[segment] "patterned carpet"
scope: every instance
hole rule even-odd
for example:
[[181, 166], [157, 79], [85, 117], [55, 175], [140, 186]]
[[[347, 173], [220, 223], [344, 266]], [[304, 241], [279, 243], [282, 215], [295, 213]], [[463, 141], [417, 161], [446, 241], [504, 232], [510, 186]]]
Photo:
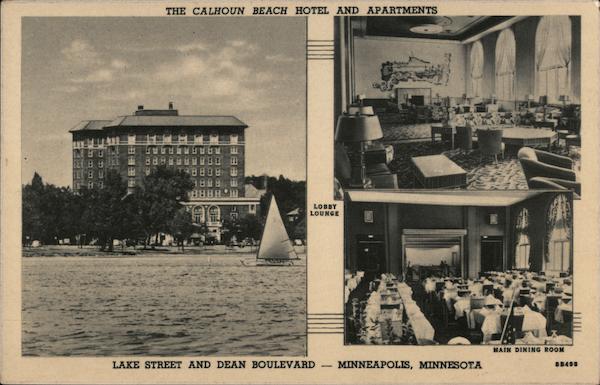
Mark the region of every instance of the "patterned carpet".
[[[395, 158], [390, 164], [391, 171], [398, 174], [398, 184], [400, 188], [418, 188], [422, 187], [415, 180], [413, 170], [412, 157], [428, 155], [443, 154], [460, 166], [467, 172], [467, 190], [528, 190], [525, 177], [515, 153], [505, 153], [504, 159], [499, 157], [497, 165], [492, 157], [482, 157], [477, 149], [466, 153], [459, 150], [449, 150], [449, 144], [438, 141], [431, 143], [431, 123], [415, 124], [398, 124], [383, 121], [382, 126], [384, 134], [382, 142], [393, 145]], [[563, 147], [552, 149], [555, 153], [571, 157], [575, 164], [574, 169], [577, 175], [581, 167], [580, 152], [579, 147], [572, 147], [568, 150]]]
[[400, 188], [420, 188], [414, 177], [413, 167], [411, 157], [439, 154], [444, 154], [467, 172], [467, 190], [528, 190], [524, 174], [516, 156], [505, 154], [505, 159], [499, 158], [497, 165], [492, 157], [482, 157], [477, 149], [467, 153], [459, 150], [446, 150], [447, 144], [439, 142], [433, 143], [428, 141], [415, 143], [393, 143], [395, 158], [390, 164], [391, 171], [398, 174], [398, 184]]

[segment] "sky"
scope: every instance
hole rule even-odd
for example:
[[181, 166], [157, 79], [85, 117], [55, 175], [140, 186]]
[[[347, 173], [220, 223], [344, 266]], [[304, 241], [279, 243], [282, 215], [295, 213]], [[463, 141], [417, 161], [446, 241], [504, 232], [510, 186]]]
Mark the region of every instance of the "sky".
[[305, 180], [306, 144], [305, 104], [306, 84], [305, 43], [305, 18], [274, 17], [226, 18], [75, 17], [71, 18], [52, 17], [48, 18], [23, 18], [22, 31], [22, 183], [28, 183], [36, 170], [46, 182], [69, 187], [72, 182], [71, 134], [67, 131], [83, 120], [98, 119], [113, 119], [121, 115], [131, 115], [140, 104], [147, 109], [166, 109], [171, 100], [181, 115], [234, 115], [246, 123], [246, 175], [258, 174], [281, 175], [296, 180]]

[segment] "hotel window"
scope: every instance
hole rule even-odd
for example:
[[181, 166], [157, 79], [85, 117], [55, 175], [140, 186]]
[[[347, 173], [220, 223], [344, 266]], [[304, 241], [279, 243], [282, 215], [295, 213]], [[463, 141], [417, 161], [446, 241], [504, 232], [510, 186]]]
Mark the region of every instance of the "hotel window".
[[230, 196], [236, 198], [234, 197], [238, 197], [238, 190], [236, 189], [232, 189], [230, 192]]
[[213, 170], [212, 168], [208, 168], [207, 170], [207, 174], [208, 176], [212, 176], [213, 174]]
[[88, 168], [93, 168], [93, 160], [89, 160], [88, 163]]
[[255, 214], [256, 212], [256, 205], [249, 205], [249, 213], [251, 214]]
[[203, 140], [203, 135], [201, 134], [195, 134], [194, 141], [195, 143], [202, 144]]
[[238, 164], [238, 160], [237, 156], [232, 156], [230, 160], [230, 164], [232, 165], [236, 165]]
[[149, 175], [151, 171], [151, 168], [149, 167], [145, 167], [145, 175]]
[[182, 147], [177, 147], [177, 154], [180, 155], [182, 154]]
[[128, 144], [135, 144], [136, 136], [135, 134], [129, 134], [128, 137]]
[[99, 181], [98, 184], [98, 186], [101, 190], [104, 186], [103, 185], [103, 181]]
[[169, 147], [169, 154], [172, 154], [170, 155], [174, 154], [174, 148], [173, 147]]
[[156, 143], [156, 136], [154, 135], [149, 135], [149, 143], [154, 144]]
[[230, 150], [231, 154], [238, 154], [238, 147], [236, 146], [232, 146]]
[[102, 158], [103, 156], [103, 150], [98, 150], [98, 157]]
[[205, 147], [200, 147], [199, 150], [200, 150], [200, 154], [205, 154]]
[[135, 167], [128, 167], [128, 176], [135, 176]]
[[215, 171], [215, 176], [221, 176], [221, 170], [220, 168], [216, 168]]
[[196, 190], [192, 190], [191, 193], [191, 197], [193, 198], [197, 198], [197, 192]]
[[128, 149], [128, 154], [135, 154], [135, 146], [129, 146]]
[[221, 181], [220, 179], [216, 179], [215, 182], [215, 187], [221, 187]]
[[93, 178], [93, 170], [89, 170], [88, 173], [88, 178]]
[[193, 222], [195, 223], [199, 223], [203, 222], [204, 218], [204, 211], [202, 207], [201, 206], [197, 206], [192, 209], [193, 216]]
[[193, 180], [193, 184], [194, 188], [197, 188], [198, 186], [198, 181], [197, 180]]
[[208, 165], [212, 165], [213, 163], [213, 159], [212, 157], [208, 157]]
[[198, 158], [194, 157], [192, 159], [192, 165], [195, 165], [193, 166], [197, 165], [197, 159]]
[[238, 174], [238, 172], [237, 167], [231, 167], [230, 170], [230, 176], [237, 176]]
[[191, 173], [192, 176], [197, 176], [197, 170], [196, 168], [192, 168]]
[[495, 56], [495, 66], [496, 70], [495, 87], [495, 93], [500, 100], [514, 100], [514, 85], [515, 63], [516, 55], [515, 38], [511, 29], [507, 28], [502, 31], [499, 35], [496, 43]]
[[172, 141], [172, 139], [171, 134], [165, 134], [164, 137], [164, 143], [170, 144]]
[[571, 43], [572, 36], [571, 33], [571, 22], [569, 16], [563, 15], [557, 16], [545, 16], [540, 19], [536, 32], [535, 41], [536, 91], [537, 96], [547, 96], [547, 101], [551, 103], [559, 101], [559, 95], [571, 96], [570, 83]]
[[197, 147], [193, 147], [192, 150], [192, 154], [195, 155], [197, 154]]
[[91, 157], [89, 158], [93, 157], [94, 153], [94, 150], [90, 150], [92, 149], [88, 150], [88, 157]]
[[152, 162], [153, 165], [158, 165], [158, 157], [153, 157]]
[[205, 174], [205, 168], [200, 168], [199, 171], [200, 176], [204, 176]]
[[157, 136], [156, 134], [156, 143], [161, 144], [163, 143], [163, 135], [158, 134]]
[[208, 147], [207, 153], [209, 154], [213, 154], [213, 147]]
[[185, 157], [184, 159], [184, 163], [185, 165], [189, 165], [190, 164], [189, 157]]
[[173, 164], [174, 166], [174, 161], [173, 157], [169, 157], [168, 162], [168, 164], [172, 166]]
[[205, 198], [205, 190], [199, 190], [199, 197], [203, 198], [204, 196]]
[[219, 147], [215, 147], [215, 152], [213, 153], [217, 154], [221, 154], [221, 148]]
[[547, 230], [546, 239], [546, 257], [544, 261], [544, 270], [548, 272], [552, 272], [556, 273], [570, 271], [571, 269], [570, 261], [571, 257], [571, 221], [572, 215], [571, 206], [565, 194], [559, 194], [552, 202], [548, 210], [546, 225]]
[[208, 198], [212, 198], [213, 196], [213, 190], [208, 190], [207, 192], [207, 196]]
[[205, 157], [201, 156], [203, 157], [200, 157], [200, 165], [205, 165]]
[[135, 157], [133, 156], [128, 156], [128, 165], [135, 165]]
[[184, 147], [184, 154], [188, 155], [189, 153], [189, 147]]
[[221, 190], [215, 190], [216, 191], [214, 193], [215, 197], [219, 198], [217, 197], [221, 197]]
[[151, 148], [152, 147], [148, 146], [146, 148], [146, 154], [151, 154]]
[[104, 161], [100, 160], [98, 162], [98, 168], [103, 168], [103, 162]]
[[470, 59], [470, 63], [471, 91], [471, 96], [474, 97], [478, 96], [482, 96], [482, 84], [483, 80], [484, 60], [484, 56], [483, 49], [482, 45], [480, 41], [476, 41], [471, 48]]
[[528, 234], [529, 220], [528, 210], [526, 208], [522, 208], [516, 218], [515, 227], [515, 238], [516, 242], [515, 247], [515, 263], [514, 268], [521, 269], [529, 269], [530, 263], [529, 264], [530, 242]]
[[213, 181], [212, 179], [208, 179], [207, 182], [207, 187], [213, 187]]
[[128, 187], [132, 188], [135, 187], [135, 179], [129, 179], [128, 182]]
[[216, 133], [211, 133], [210, 136], [209, 141], [210, 139], [210, 144], [218, 144], [219, 140], [219, 135]]
[[205, 179], [200, 179], [200, 187], [205, 187]]
[[151, 160], [148, 156], [145, 160], [145, 164], [148, 165], [152, 164], [151, 163]]
[[94, 183], [91, 181], [89, 181], [88, 184], [88, 189], [93, 189], [94, 187]]
[[176, 160], [176, 164], [179, 165], [183, 164], [182, 163], [182, 160], [179, 156]]
[[166, 149], [163, 145], [161, 148], [161, 154], [164, 154], [162, 155], [166, 154]]
[[238, 182], [236, 178], [232, 178], [230, 181], [230, 187], [236, 187], [238, 186]]
[[215, 165], [221, 165], [221, 157], [215, 157]]
[[230, 143], [233, 144], [237, 144], [238, 142], [238, 135], [236, 134], [231, 134], [230, 137]]
[[153, 154], [156, 154], [154, 155], [158, 154], [158, 147], [153, 147], [152, 150]]
[[160, 159], [160, 163], [161, 165], [165, 165], [166, 163], [166, 159], [165, 157], [161, 157]]

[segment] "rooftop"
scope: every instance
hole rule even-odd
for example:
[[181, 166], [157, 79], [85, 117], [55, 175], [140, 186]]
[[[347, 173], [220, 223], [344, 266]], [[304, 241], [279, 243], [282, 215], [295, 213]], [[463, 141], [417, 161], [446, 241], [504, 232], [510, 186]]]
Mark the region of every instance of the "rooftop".
[[75, 126], [69, 130], [69, 132], [82, 131], [100, 131], [104, 128], [103, 127], [111, 123], [111, 120], [84, 120], [79, 123]]

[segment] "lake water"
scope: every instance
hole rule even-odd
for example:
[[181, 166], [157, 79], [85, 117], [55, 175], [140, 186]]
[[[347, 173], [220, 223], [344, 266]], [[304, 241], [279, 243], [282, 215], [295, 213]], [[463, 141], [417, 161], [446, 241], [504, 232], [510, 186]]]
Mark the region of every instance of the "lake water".
[[23, 322], [22, 347], [23, 355], [38, 356], [191, 355], [304, 355], [306, 342], [306, 288], [305, 265], [288, 267], [244, 267], [237, 256], [170, 256], [119, 257], [33, 257], [23, 258], [23, 279], [22, 314]]

